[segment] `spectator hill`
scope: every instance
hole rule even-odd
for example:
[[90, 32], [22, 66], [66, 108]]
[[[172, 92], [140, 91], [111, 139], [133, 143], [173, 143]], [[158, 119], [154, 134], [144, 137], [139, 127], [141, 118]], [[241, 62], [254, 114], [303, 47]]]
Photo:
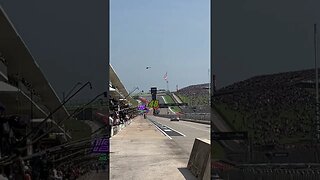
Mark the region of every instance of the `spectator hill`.
[[210, 84], [206, 83], [205, 84], [191, 85], [187, 87], [181, 89], [176, 92], [176, 93], [182, 101], [189, 104], [189, 106], [208, 106], [209, 92], [209, 85]]
[[303, 144], [304, 142], [311, 141], [314, 136], [315, 126], [315, 69], [288, 72], [266, 75], [256, 76], [230, 85], [217, 90], [213, 99], [215, 109], [235, 130], [248, 131], [252, 137], [255, 145], [270, 146], [278, 146], [286, 144]]

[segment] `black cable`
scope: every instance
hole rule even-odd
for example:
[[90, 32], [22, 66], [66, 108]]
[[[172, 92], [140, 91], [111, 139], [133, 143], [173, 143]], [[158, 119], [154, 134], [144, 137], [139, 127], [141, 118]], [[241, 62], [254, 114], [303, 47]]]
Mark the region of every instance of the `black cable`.
[[[90, 101], [80, 108], [77, 108], [68, 118], [61, 120], [56, 124], [59, 125], [60, 125], [60, 123], [71, 118], [72, 117], [76, 114], [78, 113], [78, 114], [84, 110], [86, 109], [84, 108], [93, 102], [99, 97], [105, 94], [107, 92], [104, 92], [98, 95]], [[31, 144], [33, 144], [38, 141], [51, 132], [54, 128], [53, 127], [49, 129], [49, 130], [39, 137], [37, 137], [34, 141], [33, 139]]]
[[36, 134], [37, 135], [40, 130], [42, 125], [56, 112], [62, 107], [63, 107], [66, 102], [67, 102], [83, 89], [85, 86], [90, 85], [90, 89], [92, 89], [92, 86], [90, 82], [88, 82], [81, 87], [70, 97], [54, 110], [55, 111], [50, 112], [50, 114], [42, 121], [41, 122], [36, 128], [33, 128], [33, 130], [31, 130], [28, 134], [24, 136], [22, 140], [18, 142], [13, 145], [11, 145], [11, 149], [12, 147], [13, 146], [17, 146], [23, 142], [32, 134], [36, 131], [35, 135]]

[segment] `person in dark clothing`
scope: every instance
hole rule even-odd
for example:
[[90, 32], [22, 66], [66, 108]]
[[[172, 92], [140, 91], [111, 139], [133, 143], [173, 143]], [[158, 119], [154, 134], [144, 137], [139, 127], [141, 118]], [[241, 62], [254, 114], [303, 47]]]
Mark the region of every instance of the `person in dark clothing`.
[[40, 178], [41, 180], [45, 180], [49, 178], [49, 171], [48, 162], [48, 158], [47, 154], [46, 154], [42, 156], [40, 163], [41, 164], [40, 167], [41, 167], [40, 172]]
[[31, 162], [30, 163], [30, 164], [32, 168], [32, 179], [35, 180], [39, 180], [40, 178], [41, 162], [41, 160], [39, 156], [32, 158]]
[[12, 166], [14, 177], [15, 180], [24, 180], [25, 173], [24, 172], [24, 163], [21, 156], [21, 154], [18, 150], [15, 152], [16, 156], [16, 157], [14, 161]]

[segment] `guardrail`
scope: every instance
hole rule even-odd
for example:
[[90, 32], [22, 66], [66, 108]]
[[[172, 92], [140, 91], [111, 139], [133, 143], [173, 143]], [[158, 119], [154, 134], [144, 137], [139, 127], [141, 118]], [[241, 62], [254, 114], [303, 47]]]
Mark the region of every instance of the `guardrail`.
[[[180, 118], [180, 120], [188, 121], [193, 122], [205, 124], [210, 124], [210, 113], [194, 113], [190, 114], [192, 113], [188, 114], [182, 114], [178, 115]], [[176, 115], [169, 115], [163, 114], [159, 114], [155, 116], [157, 116], [167, 118], [172, 118], [178, 116]]]
[[159, 104], [159, 107], [162, 108], [168, 108], [170, 106], [188, 106], [188, 103], [169, 103], [165, 104]]

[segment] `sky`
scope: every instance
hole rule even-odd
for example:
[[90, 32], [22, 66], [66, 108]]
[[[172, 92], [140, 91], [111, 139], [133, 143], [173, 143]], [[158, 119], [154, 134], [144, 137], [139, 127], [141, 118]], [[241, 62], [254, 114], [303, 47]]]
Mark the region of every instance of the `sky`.
[[[137, 87], [141, 90], [148, 91], [151, 86], [155, 86], [159, 89], [167, 89], [167, 84], [163, 78], [167, 71], [169, 90], [176, 91], [176, 85], [180, 88], [195, 84], [209, 83], [210, 49], [210, 0], [110, 0], [110, 61], [125, 87], [130, 91]], [[146, 69], [147, 65], [152, 68]]]
[[[152, 86], [167, 88], [163, 77], [168, 71], [169, 88], [174, 91], [177, 84], [180, 88], [193, 84], [209, 82], [208, 71], [210, 64], [210, 0], [110, 0], [110, 61], [128, 91], [138, 86], [140, 90], [148, 90]], [[213, 45], [213, 71], [216, 75], [218, 88], [257, 75], [313, 68], [314, 64], [313, 53], [313, 24], [317, 22], [320, 30], [320, 0], [213, 0], [213, 7], [212, 41]], [[106, 1], [72, 0], [65, 1], [61, 0], [50, 1], [34, 0], [23, 1], [15, 0], [0, 0], [2, 6], [27, 45], [46, 77], [60, 97], [63, 91], [68, 91], [78, 82], [91, 81], [94, 89], [90, 91], [87, 89], [82, 92], [94, 96], [107, 88], [107, 51], [108, 25]], [[152, 66], [146, 71], [145, 66]]]
[[87, 87], [82, 90], [73, 100], [78, 99], [90, 99], [108, 88], [108, 82], [107, 71], [108, 65], [107, 60], [108, 16], [107, 18], [108, 9], [106, 1], [72, 0], [56, 0], [52, 1], [34, 0], [23, 1], [15, 0], [0, 0], [0, 4], [5, 11], [32, 54], [46, 78], [50, 83], [61, 99], [63, 90], [67, 94], [78, 81], [84, 84], [88, 81], [92, 82], [93, 89], [91, 90]]
[[213, 70], [216, 75], [216, 82], [217, 88], [258, 75], [314, 68], [313, 29], [314, 22], [318, 24], [318, 42], [320, 31], [320, 0], [230, 0], [226, 1], [222, 0], [213, 0], [213, 14], [213, 51], [212, 49], [213, 57]]

